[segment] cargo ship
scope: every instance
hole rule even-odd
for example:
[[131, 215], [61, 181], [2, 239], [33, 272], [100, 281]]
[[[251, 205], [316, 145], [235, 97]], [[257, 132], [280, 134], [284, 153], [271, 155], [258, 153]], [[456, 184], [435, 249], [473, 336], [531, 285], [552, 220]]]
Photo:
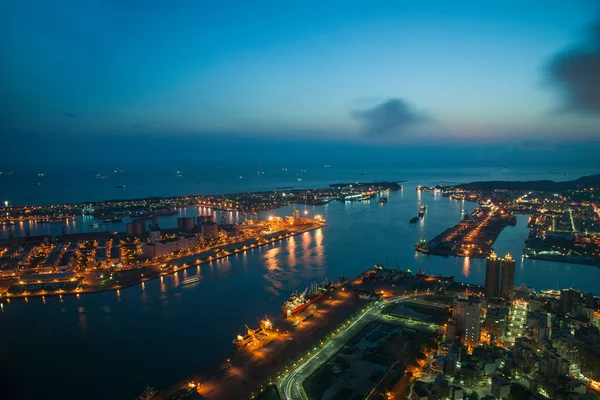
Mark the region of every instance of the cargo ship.
[[453, 282], [455, 278], [454, 276], [442, 276], [441, 274], [433, 275], [427, 275], [423, 269], [419, 269], [419, 270], [415, 276], [416, 279], [433, 280], [446, 281]]
[[282, 310], [285, 316], [289, 317], [297, 313], [302, 311], [326, 295], [332, 286], [327, 283], [326, 279], [323, 285], [319, 286], [316, 281], [312, 281], [310, 288], [306, 288], [302, 293], [295, 292], [290, 297], [283, 305]]
[[426, 210], [427, 210], [427, 206], [428, 205], [424, 204], [419, 207], [418, 215], [420, 219], [421, 218], [423, 217]]

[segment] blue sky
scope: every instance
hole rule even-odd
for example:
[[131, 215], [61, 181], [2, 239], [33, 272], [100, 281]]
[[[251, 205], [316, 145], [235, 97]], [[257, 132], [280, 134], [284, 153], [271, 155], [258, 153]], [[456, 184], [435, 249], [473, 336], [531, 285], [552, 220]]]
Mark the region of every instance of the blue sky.
[[106, 1], [86, 0], [51, 1], [7, 0], [0, 11], [0, 56], [3, 71], [0, 75], [2, 136], [10, 137], [78, 138], [148, 135], [164, 137], [242, 136], [276, 138], [302, 137], [315, 140], [413, 144], [429, 140], [466, 143], [592, 141], [599, 139], [600, 107], [584, 109], [564, 105], [572, 101], [568, 90], [548, 70], [548, 65], [567, 51], [591, 40], [589, 30], [600, 14], [593, 1], [509, 1], [351, 2], [300, 2]]

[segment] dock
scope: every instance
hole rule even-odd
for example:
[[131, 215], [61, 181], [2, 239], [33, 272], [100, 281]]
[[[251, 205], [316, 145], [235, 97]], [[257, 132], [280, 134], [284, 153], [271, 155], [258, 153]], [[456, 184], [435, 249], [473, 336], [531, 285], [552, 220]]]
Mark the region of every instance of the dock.
[[491, 252], [494, 243], [504, 228], [508, 225], [514, 225], [516, 221], [515, 217], [511, 214], [499, 208], [482, 206], [476, 209], [467, 217], [452, 227], [445, 230], [426, 243], [425, 241], [416, 244], [416, 250], [422, 253], [435, 255], [446, 256], [482, 258], [487, 257]]

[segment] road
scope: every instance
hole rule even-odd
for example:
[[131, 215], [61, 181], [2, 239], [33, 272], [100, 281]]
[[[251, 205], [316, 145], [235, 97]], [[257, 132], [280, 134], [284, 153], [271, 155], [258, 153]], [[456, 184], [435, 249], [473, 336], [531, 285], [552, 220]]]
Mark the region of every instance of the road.
[[303, 387], [303, 383], [318, 368], [346, 345], [349, 340], [367, 324], [372, 321], [388, 317], [381, 314], [382, 309], [390, 304], [405, 300], [414, 296], [410, 295], [408, 296], [402, 296], [391, 301], [384, 303], [379, 302], [371, 304], [357, 316], [347, 322], [341, 327], [334, 331], [331, 337], [321, 343], [321, 347], [315, 347], [312, 351], [308, 353], [306, 358], [301, 358], [299, 365], [294, 364], [294, 369], [290, 371], [286, 371], [277, 384], [278, 388], [284, 399], [289, 400], [309, 400]]

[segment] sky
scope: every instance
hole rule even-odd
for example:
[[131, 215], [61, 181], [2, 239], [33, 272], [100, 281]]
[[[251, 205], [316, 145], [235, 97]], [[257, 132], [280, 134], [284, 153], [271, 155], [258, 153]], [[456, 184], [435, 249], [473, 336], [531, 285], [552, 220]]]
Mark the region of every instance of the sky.
[[254, 2], [71, 0], [6, 0], [0, 7], [0, 145], [8, 149], [27, 143], [27, 153], [5, 155], [5, 161], [36, 160], [58, 152], [66, 142], [79, 149], [108, 141], [132, 154], [137, 145], [146, 150], [157, 149], [168, 140], [185, 153], [191, 150], [185, 144], [219, 140], [288, 143], [302, 141], [353, 146], [498, 146], [525, 151], [550, 152], [565, 146], [597, 149], [600, 132], [600, 6], [591, 0], [411, 2], [396, 1]]

